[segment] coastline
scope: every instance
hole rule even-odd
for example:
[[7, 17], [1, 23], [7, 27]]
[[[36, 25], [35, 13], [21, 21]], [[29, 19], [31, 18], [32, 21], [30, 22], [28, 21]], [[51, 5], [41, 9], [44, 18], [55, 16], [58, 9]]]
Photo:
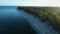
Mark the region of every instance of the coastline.
[[[54, 29], [60, 32], [60, 27], [58, 26], [60, 26], [59, 22], [56, 17], [52, 12], [53, 10], [51, 8], [53, 7], [49, 8], [51, 7], [36, 7], [38, 8], [34, 7], [18, 7], [19, 10], [22, 10], [28, 13], [36, 16], [44, 22], [49, 22], [49, 24], [53, 26]], [[41, 10], [40, 12], [38, 11]], [[54, 9], [54, 7], [52, 8]], [[56, 7], [55, 6], [55, 8], [56, 8]], [[50, 13], [50, 11], [51, 11], [51, 12]]]

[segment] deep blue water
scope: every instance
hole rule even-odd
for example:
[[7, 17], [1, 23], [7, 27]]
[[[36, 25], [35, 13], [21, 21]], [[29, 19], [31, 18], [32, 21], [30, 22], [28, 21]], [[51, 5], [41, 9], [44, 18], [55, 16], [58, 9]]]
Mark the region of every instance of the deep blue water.
[[21, 33], [26, 34], [29, 32], [28, 30], [30, 30], [30, 32], [29, 34], [33, 33], [32, 32], [32, 29], [26, 20], [22, 15], [22, 13], [21, 13], [17, 10], [17, 6], [0, 6], [0, 34], [20, 34], [18, 33], [23, 34]]
[[[20, 13], [16, 10], [16, 6], [0, 6], [0, 34], [9, 34], [8, 32], [12, 33], [13, 32], [13, 30], [18, 30], [17, 27], [14, 26], [19, 26], [15, 24], [18, 24], [18, 22], [17, 21], [22, 18], [21, 17], [19, 18], [19, 15], [21, 16]], [[20, 20], [20, 21], [22, 21]], [[17, 23], [16, 22], [17, 22]], [[13, 26], [13, 27], [12, 27]]]

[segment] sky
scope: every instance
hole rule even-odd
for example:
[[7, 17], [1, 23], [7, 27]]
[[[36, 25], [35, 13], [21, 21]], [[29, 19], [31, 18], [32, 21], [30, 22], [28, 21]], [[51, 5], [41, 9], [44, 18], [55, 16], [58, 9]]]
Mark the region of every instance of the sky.
[[18, 6], [60, 6], [60, 0], [0, 0], [0, 6], [5, 6], [6, 5], [11, 6], [9, 5], [13, 6], [15, 5]]

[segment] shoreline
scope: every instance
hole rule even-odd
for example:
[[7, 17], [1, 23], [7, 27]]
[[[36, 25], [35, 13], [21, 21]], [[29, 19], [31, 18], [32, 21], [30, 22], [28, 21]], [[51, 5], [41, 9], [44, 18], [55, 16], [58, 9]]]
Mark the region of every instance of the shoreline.
[[[53, 29], [57, 30], [58, 32], [60, 32], [60, 28], [59, 27], [60, 25], [58, 26], [59, 23], [57, 23], [56, 24], [54, 22], [56, 22], [56, 20], [55, 21], [51, 19], [54, 19], [54, 15], [47, 12], [48, 15], [47, 15], [47, 17], [50, 17], [50, 18], [46, 18], [46, 16], [44, 16], [44, 14], [42, 15], [42, 14], [40, 16], [39, 11], [37, 7], [36, 9], [34, 7], [18, 7], [19, 10], [22, 10], [25, 11], [26, 13], [31, 14], [37, 16], [42, 22], [49, 22], [50, 25], [53, 26]], [[41, 10], [43, 10], [43, 12], [41, 11], [41, 13], [44, 13], [44, 11], [46, 11], [46, 10], [44, 10], [45, 8], [42, 8]], [[51, 14], [53, 17], [50, 17]], [[50, 8], [48, 8], [50, 10]], [[32, 11], [31, 9], [33, 9]], [[38, 11], [37, 13], [36, 11]], [[39, 9], [41, 9], [39, 8]], [[35, 10], [34, 10], [35, 9]], [[56, 25], [56, 26], [55, 26]]]

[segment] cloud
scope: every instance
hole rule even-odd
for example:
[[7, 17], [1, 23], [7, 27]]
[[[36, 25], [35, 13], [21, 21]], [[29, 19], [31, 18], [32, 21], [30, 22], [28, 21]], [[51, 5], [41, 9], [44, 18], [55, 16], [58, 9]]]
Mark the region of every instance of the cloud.
[[31, 0], [33, 1], [28, 1], [18, 4], [21, 6], [54, 6], [52, 7], [56, 6], [60, 6], [60, 0]]

